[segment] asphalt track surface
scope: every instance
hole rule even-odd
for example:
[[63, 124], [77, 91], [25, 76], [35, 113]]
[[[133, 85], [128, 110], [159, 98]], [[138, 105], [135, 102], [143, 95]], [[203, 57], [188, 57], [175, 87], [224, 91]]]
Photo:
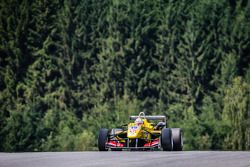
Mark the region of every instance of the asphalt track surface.
[[172, 152], [161, 152], [163, 151], [147, 152], [127, 151], [121, 152], [115, 151], [117, 152], [52, 152], [30, 153], [0, 153], [0, 167], [105, 167], [109, 166], [114, 167], [146, 167], [148, 166], [153, 167], [157, 167], [161, 166], [166, 167], [250, 167], [250, 152], [235, 152], [213, 151], [194, 151]]

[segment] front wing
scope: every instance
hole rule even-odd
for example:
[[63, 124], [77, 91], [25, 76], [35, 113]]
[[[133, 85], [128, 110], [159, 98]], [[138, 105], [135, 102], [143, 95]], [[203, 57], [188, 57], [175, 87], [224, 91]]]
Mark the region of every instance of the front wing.
[[117, 149], [157, 149], [161, 148], [161, 144], [159, 139], [155, 139], [151, 140], [143, 145], [144, 146], [140, 146], [140, 147], [136, 145], [135, 146], [131, 146], [130, 143], [130, 139], [128, 138], [126, 138], [126, 143], [122, 143], [118, 140], [111, 140], [106, 142], [106, 148]]

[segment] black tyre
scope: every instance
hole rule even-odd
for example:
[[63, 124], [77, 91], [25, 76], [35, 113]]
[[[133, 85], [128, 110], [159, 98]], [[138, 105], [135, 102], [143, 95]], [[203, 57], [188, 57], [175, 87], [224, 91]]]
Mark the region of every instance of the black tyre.
[[173, 150], [176, 151], [182, 151], [183, 147], [183, 143], [182, 132], [180, 128], [172, 128], [171, 131], [172, 131], [173, 141]]
[[170, 128], [164, 128], [162, 129], [161, 140], [161, 145], [164, 151], [172, 151], [173, 149], [173, 143], [172, 132]]
[[108, 151], [108, 148], [106, 148], [106, 143], [108, 139], [108, 129], [102, 128], [101, 130], [100, 128], [98, 140], [98, 145], [99, 151]]

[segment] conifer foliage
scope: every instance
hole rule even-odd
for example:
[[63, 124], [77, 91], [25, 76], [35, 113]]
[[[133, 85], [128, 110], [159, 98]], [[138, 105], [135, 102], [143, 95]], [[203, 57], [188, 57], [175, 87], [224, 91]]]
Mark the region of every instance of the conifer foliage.
[[0, 151], [41, 151], [74, 150], [92, 150], [96, 148], [96, 136], [100, 127], [112, 128], [127, 123], [129, 115], [144, 111], [148, 114], [163, 114], [169, 116], [169, 126], [183, 128], [185, 149], [213, 149], [250, 150], [250, 2], [246, 1], [186, 0], [103, 0], [44, 0], [40, 1], [20, 0], [0, 1]]

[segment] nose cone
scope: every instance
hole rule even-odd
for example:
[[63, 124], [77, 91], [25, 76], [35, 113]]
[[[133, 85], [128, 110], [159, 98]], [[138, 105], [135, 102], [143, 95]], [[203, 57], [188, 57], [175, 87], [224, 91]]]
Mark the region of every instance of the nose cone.
[[140, 136], [140, 134], [141, 126], [136, 125], [138, 124], [132, 123], [130, 124], [129, 124], [128, 128], [127, 137], [132, 139], [137, 138], [141, 137]]

